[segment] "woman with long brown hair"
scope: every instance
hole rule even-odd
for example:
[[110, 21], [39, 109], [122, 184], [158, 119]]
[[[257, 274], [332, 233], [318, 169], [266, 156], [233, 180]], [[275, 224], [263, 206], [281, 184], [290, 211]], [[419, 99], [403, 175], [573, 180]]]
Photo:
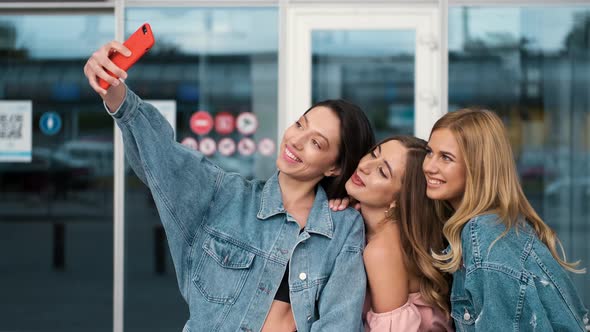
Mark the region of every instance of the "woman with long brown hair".
[[[360, 204], [361, 213], [365, 222], [367, 244], [363, 256], [368, 279], [368, 288], [366, 322], [365, 327], [367, 331], [445, 331], [452, 330], [449, 314], [449, 285], [448, 276], [436, 269], [431, 254], [432, 250], [442, 250], [445, 246], [442, 234], [443, 223], [437, 218], [433, 201], [426, 197], [426, 183], [421, 167], [426, 154], [426, 141], [410, 136], [393, 136], [376, 145], [360, 162], [356, 171], [346, 184], [347, 193]], [[340, 209], [349, 203], [346, 199], [342, 205], [338, 199], [331, 202], [335, 209]]]
[[575, 290], [566, 270], [578, 273], [584, 272], [577, 268], [578, 263], [568, 263], [563, 255], [558, 253], [559, 241], [554, 231], [545, 224], [526, 199], [519, 181], [510, 144], [503, 123], [492, 111], [463, 109], [445, 115], [434, 124], [428, 144], [428, 154], [424, 161], [423, 170], [427, 180], [427, 196], [437, 201], [439, 216], [445, 221], [443, 233], [450, 246], [444, 251], [434, 255], [437, 267], [446, 272], [453, 273], [453, 282], [451, 294], [451, 313], [457, 329], [463, 331], [553, 331], [583, 331], [588, 329], [588, 313]]

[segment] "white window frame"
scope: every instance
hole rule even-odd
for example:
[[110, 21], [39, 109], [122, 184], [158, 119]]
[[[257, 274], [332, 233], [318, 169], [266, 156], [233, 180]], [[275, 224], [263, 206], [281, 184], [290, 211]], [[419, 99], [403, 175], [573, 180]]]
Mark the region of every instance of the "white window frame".
[[314, 6], [288, 6], [284, 15], [284, 30], [281, 34], [283, 42], [279, 56], [279, 135], [307, 109], [311, 106], [312, 73], [311, 66], [311, 34], [313, 30], [414, 30], [416, 34], [415, 49], [415, 119], [414, 131], [416, 136], [426, 139], [433, 124], [441, 115], [441, 46], [439, 40], [439, 9], [437, 5], [426, 5], [388, 6], [357, 5], [337, 6], [330, 5]]

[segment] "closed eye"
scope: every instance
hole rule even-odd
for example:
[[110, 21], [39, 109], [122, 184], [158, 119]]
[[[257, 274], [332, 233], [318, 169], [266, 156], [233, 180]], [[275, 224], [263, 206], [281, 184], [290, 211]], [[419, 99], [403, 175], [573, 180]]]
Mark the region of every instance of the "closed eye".
[[382, 177], [387, 179], [387, 177], [383, 169], [383, 167], [379, 167], [379, 171], [382, 176]]

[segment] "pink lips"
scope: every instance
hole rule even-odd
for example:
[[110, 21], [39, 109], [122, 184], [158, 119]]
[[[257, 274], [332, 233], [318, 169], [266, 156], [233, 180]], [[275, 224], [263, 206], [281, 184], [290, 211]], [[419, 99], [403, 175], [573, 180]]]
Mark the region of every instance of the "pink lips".
[[[294, 153], [289, 147], [290, 146], [285, 145], [285, 149], [288, 150], [283, 152], [283, 159], [291, 163], [300, 163], [301, 158]], [[299, 160], [294, 160], [292, 157], [287, 154], [287, 151], [296, 158]]]
[[351, 180], [355, 185], [360, 186], [365, 186], [364, 182], [362, 180], [358, 175], [356, 171], [352, 176], [351, 179]]

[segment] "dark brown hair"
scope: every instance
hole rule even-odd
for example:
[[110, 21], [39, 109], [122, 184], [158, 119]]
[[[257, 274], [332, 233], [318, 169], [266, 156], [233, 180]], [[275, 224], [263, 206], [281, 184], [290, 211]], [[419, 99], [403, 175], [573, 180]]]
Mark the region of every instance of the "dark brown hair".
[[362, 109], [357, 105], [342, 99], [328, 100], [318, 102], [311, 107], [303, 114], [307, 114], [312, 109], [319, 106], [327, 107], [333, 111], [340, 120], [340, 140], [338, 158], [336, 162], [341, 171], [339, 175], [331, 177], [324, 177], [320, 182], [326, 193], [329, 199], [336, 198], [341, 198], [347, 195], [345, 187], [346, 181], [351, 177], [362, 157], [368, 152], [375, 142], [373, 131], [369, 121]]
[[392, 136], [380, 142], [379, 145], [392, 140], [398, 141], [407, 149], [405, 169], [401, 182], [401, 189], [398, 195], [394, 199], [397, 203], [395, 207], [387, 211], [387, 219], [399, 224], [401, 242], [404, 253], [404, 260], [406, 268], [410, 273], [419, 277], [420, 283], [420, 292], [425, 301], [441, 309], [445, 314], [449, 315], [450, 309], [449, 295], [450, 275], [442, 272], [434, 266], [434, 259], [431, 254], [432, 251], [438, 252], [444, 249], [445, 245], [443, 233], [443, 221], [437, 217], [434, 201], [428, 198], [426, 193], [427, 183], [422, 168], [423, 162], [427, 152], [426, 148], [427, 142], [421, 139], [410, 136]]

